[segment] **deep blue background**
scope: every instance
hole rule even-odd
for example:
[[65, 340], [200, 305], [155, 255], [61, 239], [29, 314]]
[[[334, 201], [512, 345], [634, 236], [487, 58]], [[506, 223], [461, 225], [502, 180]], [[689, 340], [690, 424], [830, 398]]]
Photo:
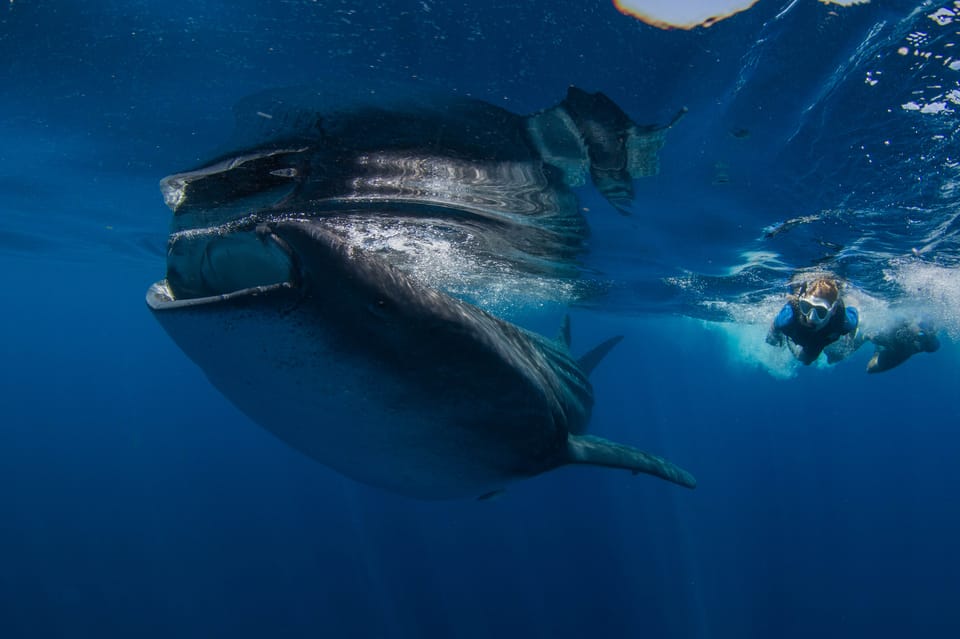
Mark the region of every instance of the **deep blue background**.
[[[514, 487], [496, 502], [421, 502], [384, 494], [339, 477], [282, 445], [213, 393], [197, 369], [172, 347], [141, 301], [146, 266], [116, 272], [107, 264], [67, 264], [5, 259], [1, 270], [9, 304], [0, 318], [5, 366], [0, 507], [0, 619], [6, 636], [291, 636], [317, 633], [340, 636], [613, 636], [638, 633], [659, 637], [950, 636], [958, 626], [956, 595], [960, 517], [955, 506], [958, 409], [949, 402], [957, 384], [954, 350], [869, 379], [858, 365], [807, 371], [787, 382], [733, 360], [724, 338], [691, 320], [574, 318], [576, 343], [621, 330], [629, 337], [597, 372], [596, 432], [659, 451], [695, 471], [701, 484], [693, 493], [646, 477], [592, 469], [566, 469]], [[90, 286], [107, 278], [112, 287]]]
[[[639, 192], [676, 205], [635, 220], [663, 250], [654, 261], [707, 266], [795, 206], [757, 187], [768, 180], [761, 161], [794, 150], [843, 158], [846, 150], [805, 129], [786, 145], [825, 79], [870, 25], [907, 11], [873, 8], [824, 23], [819, 3], [809, 2], [789, 26], [766, 24], [784, 5], [767, 1], [732, 21], [689, 34], [656, 31], [619, 14], [606, 2], [506, 3], [277, 3], [18, 2], [0, 8], [0, 214], [0, 362], [0, 636], [648, 637], [948, 637], [960, 634], [960, 530], [955, 343], [880, 376], [865, 376], [866, 351], [830, 369], [805, 369], [789, 380], [775, 379], [739, 354], [744, 336], [671, 314], [632, 315], [573, 312], [575, 351], [617, 332], [628, 336], [596, 372], [594, 432], [663, 454], [695, 473], [701, 485], [692, 492], [649, 478], [598, 469], [565, 469], [513, 487], [498, 501], [433, 503], [395, 497], [342, 478], [284, 446], [229, 406], [164, 334], [142, 302], [147, 285], [162, 275], [167, 216], [155, 184], [160, 177], [198, 161], [228, 135], [230, 105], [243, 94], [270, 86], [310, 81], [344, 68], [400, 78], [415, 75], [525, 112], [553, 104], [571, 83], [610, 94], [640, 121], [664, 121], [681, 104], [691, 105], [691, 119], [668, 140], [663, 180]], [[784, 43], [770, 55], [791, 63], [788, 92], [776, 64], [751, 70], [749, 99], [732, 91], [760, 33]], [[726, 198], [703, 201], [719, 157], [736, 177]], [[752, 129], [749, 158], [725, 131], [746, 121]], [[551, 334], [560, 314], [531, 315], [530, 324]]]

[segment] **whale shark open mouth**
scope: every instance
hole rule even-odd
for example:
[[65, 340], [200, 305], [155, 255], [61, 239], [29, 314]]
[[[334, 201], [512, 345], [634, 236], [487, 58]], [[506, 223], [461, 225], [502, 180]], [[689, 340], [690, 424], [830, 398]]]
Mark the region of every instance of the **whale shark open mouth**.
[[180, 300], [215, 297], [255, 288], [284, 284], [293, 284], [296, 277], [292, 253], [284, 243], [267, 231], [265, 222], [252, 218], [216, 227], [178, 232], [171, 235], [168, 246], [167, 275], [164, 284], [171, 300]]
[[254, 232], [227, 233], [206, 239], [202, 250], [192, 252], [179, 249], [168, 256], [168, 270], [166, 278], [151, 285], [147, 294], [148, 305], [155, 310], [167, 310], [187, 306], [216, 303], [247, 295], [262, 294], [276, 289], [296, 287], [298, 282], [294, 256], [284, 242], [268, 231], [264, 225], [259, 225]]

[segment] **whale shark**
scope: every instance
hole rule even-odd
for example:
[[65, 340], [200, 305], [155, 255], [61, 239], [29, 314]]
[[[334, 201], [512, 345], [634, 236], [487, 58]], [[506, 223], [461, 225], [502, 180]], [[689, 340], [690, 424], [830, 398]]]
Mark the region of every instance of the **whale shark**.
[[589, 231], [574, 190], [589, 180], [617, 211], [628, 214], [633, 196], [632, 180], [654, 173], [667, 126], [637, 125], [607, 96], [571, 87], [559, 105], [523, 116], [477, 99], [391, 85], [363, 86], [359, 95], [329, 86], [268, 91], [243, 100], [236, 109], [237, 129], [224, 150], [200, 166], [163, 178], [160, 191], [173, 214], [165, 278], [148, 289], [147, 301], [160, 323], [220, 392], [256, 422], [298, 450], [349, 477], [399, 493], [426, 498], [479, 497], [496, 493], [509, 483], [570, 464], [593, 464], [652, 474], [692, 488], [691, 475], [657, 456], [586, 434], [594, 396], [587, 376], [617, 340], [607, 341], [577, 360], [569, 352], [569, 329], [554, 341], [524, 330], [484, 308], [488, 292], [512, 287], [521, 303], [535, 297], [539, 288], [559, 297], [579, 274], [578, 260]]
[[427, 286], [379, 254], [354, 247], [321, 218], [287, 218], [258, 222], [251, 240], [263, 245], [259, 253], [243, 249], [240, 256], [269, 255], [266, 281], [225, 292], [196, 296], [179, 294], [165, 278], [150, 287], [146, 302], [165, 330], [223, 395], [254, 421], [300, 452], [355, 480], [401, 494], [424, 499], [482, 498], [499, 493], [510, 484], [571, 464], [602, 466], [649, 474], [692, 489], [697, 484], [691, 474], [658, 456], [586, 433], [594, 396], [587, 376], [619, 339], [608, 340], [578, 359], [571, 356], [569, 323], [555, 341], [523, 329], [467, 302]]

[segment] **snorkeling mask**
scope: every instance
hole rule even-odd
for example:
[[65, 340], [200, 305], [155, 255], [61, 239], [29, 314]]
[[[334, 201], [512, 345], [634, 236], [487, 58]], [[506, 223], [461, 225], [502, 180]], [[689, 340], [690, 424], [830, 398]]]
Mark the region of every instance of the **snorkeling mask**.
[[837, 301], [830, 303], [818, 297], [811, 297], [803, 296], [798, 301], [799, 310], [807, 323], [818, 330], [828, 323], [834, 313], [837, 305]]

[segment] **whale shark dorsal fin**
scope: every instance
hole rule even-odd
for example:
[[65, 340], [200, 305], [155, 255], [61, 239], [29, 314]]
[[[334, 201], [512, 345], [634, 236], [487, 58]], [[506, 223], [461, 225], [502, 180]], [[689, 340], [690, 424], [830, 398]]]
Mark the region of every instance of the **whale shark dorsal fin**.
[[589, 376], [595, 368], [610, 351], [611, 349], [623, 339], [623, 335], [619, 335], [604, 341], [582, 356], [578, 360], [578, 365], [585, 375]]
[[561, 323], [556, 340], [556, 341], [561, 344], [569, 350], [571, 343], [571, 338], [570, 319], [569, 314], [565, 314]]
[[688, 488], [696, 488], [696, 480], [690, 473], [662, 458], [635, 448], [593, 436], [570, 434], [567, 441], [567, 463], [592, 465], [631, 470], [634, 474], [643, 473], [652, 475]]

